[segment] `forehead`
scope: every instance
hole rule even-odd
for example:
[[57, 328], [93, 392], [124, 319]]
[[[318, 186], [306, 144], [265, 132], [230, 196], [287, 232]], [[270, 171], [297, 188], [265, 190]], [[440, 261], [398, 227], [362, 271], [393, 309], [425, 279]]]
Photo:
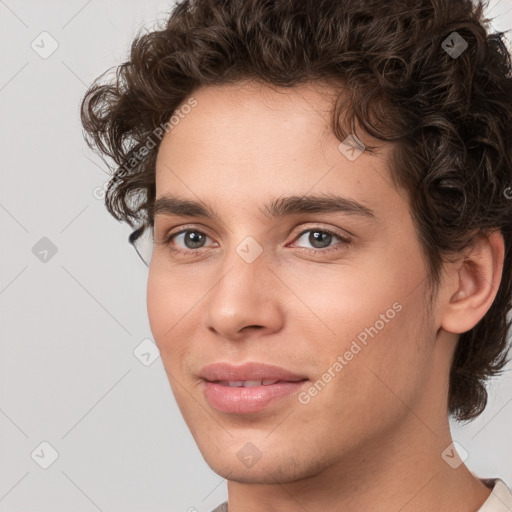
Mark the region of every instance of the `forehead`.
[[[281, 155], [297, 150], [297, 146], [301, 145], [306, 149], [316, 143], [329, 129], [331, 103], [335, 100], [334, 91], [320, 84], [309, 84], [298, 87], [288, 88], [266, 85], [252, 81], [242, 84], [218, 85], [198, 88], [192, 95], [197, 104], [186, 114], [180, 114], [178, 122], [165, 136], [162, 142], [162, 150], [167, 146], [178, 146], [186, 139], [200, 140], [202, 144], [207, 144], [209, 150], [218, 150], [228, 155], [244, 152], [253, 162], [259, 151], [254, 144], [265, 143], [266, 158], [271, 149], [279, 147]], [[196, 151], [201, 151], [202, 147], [197, 146]], [[250, 146], [254, 146], [254, 152], [250, 151]]]
[[331, 102], [335, 100], [339, 92], [340, 86], [335, 89], [329, 84], [322, 82], [309, 82], [298, 85], [286, 87], [248, 79], [237, 83], [219, 84], [198, 87], [192, 94], [202, 105], [202, 111], [216, 111], [220, 109], [230, 111], [238, 110], [240, 114], [260, 112], [263, 107], [271, 111], [280, 112], [280, 118], [285, 111], [307, 110], [312, 112], [325, 110]]
[[368, 136], [363, 141], [379, 148], [375, 154], [364, 153], [354, 161], [349, 161], [338, 149], [340, 142], [333, 134], [330, 127], [333, 104], [339, 92], [324, 84], [314, 83], [289, 88], [269, 86], [254, 82], [241, 84], [220, 85], [199, 88], [191, 95], [196, 105], [180, 115], [179, 120], [163, 138], [157, 157], [156, 168], [157, 197], [167, 193], [191, 198], [195, 196], [206, 199], [211, 204], [223, 199], [246, 197], [248, 201], [252, 198], [282, 195], [300, 195], [310, 191], [321, 194], [331, 193], [335, 190], [363, 203], [371, 200], [377, 189], [390, 188], [391, 184], [386, 167], [390, 146]]

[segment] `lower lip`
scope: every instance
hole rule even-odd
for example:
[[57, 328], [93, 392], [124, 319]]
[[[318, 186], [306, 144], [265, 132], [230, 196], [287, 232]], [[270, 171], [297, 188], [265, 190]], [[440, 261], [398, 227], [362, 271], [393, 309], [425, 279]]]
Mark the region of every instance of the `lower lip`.
[[240, 414], [260, 411], [279, 399], [297, 392], [298, 390], [306, 381], [290, 382], [280, 382], [273, 384], [264, 386], [242, 387], [231, 387], [212, 382], [204, 381], [204, 394], [209, 404], [220, 412], [236, 414]]

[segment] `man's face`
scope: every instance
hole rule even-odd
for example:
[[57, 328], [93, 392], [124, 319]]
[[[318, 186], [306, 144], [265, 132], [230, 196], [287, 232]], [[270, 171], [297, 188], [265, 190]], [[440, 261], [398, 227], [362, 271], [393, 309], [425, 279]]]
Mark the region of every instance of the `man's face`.
[[[335, 464], [346, 464], [347, 469], [362, 456], [362, 449], [377, 450], [426, 402], [435, 328], [425, 320], [426, 270], [404, 193], [393, 189], [386, 165], [391, 146], [383, 145], [377, 154], [360, 154], [340, 144], [329, 129], [331, 97], [328, 90], [307, 86], [277, 91], [254, 84], [200, 88], [192, 95], [198, 102], [161, 141], [156, 168], [156, 201], [168, 194], [208, 205], [217, 217], [185, 216], [163, 211], [155, 216], [155, 240], [159, 242], [185, 229], [165, 245], [157, 242], [150, 267], [148, 285], [148, 310], [150, 325], [181, 412], [209, 466], [229, 480], [253, 482], [284, 482], [315, 475]], [[309, 196], [341, 196], [364, 207], [366, 211], [289, 211], [277, 217], [264, 213], [264, 206], [290, 195], [303, 200]], [[223, 363], [236, 367], [220, 373], [210, 364]], [[282, 368], [264, 371], [262, 364]]]

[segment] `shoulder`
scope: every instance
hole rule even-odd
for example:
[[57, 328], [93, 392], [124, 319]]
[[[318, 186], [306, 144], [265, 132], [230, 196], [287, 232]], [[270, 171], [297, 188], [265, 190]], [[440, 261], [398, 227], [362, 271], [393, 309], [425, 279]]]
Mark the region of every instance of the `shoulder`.
[[492, 491], [489, 497], [478, 511], [479, 512], [510, 512], [512, 509], [512, 492], [503, 480], [499, 478], [488, 478], [486, 479], [481, 479], [486, 486], [492, 489]]
[[228, 506], [227, 508], [228, 503], [227, 501], [221, 504], [211, 511], [212, 512], [228, 512]]

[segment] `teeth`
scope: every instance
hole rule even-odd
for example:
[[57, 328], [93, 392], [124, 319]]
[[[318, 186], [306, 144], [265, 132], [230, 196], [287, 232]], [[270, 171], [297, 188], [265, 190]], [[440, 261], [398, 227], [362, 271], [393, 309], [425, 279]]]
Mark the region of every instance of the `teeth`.
[[265, 385], [263, 386], [275, 384], [279, 379], [265, 379], [263, 380], [258, 380], [236, 381], [219, 381], [219, 384], [226, 386], [233, 387], [251, 387]]
[[260, 386], [262, 385], [262, 381], [260, 380], [247, 380], [249, 381], [244, 381], [243, 384], [244, 387], [249, 387]]

